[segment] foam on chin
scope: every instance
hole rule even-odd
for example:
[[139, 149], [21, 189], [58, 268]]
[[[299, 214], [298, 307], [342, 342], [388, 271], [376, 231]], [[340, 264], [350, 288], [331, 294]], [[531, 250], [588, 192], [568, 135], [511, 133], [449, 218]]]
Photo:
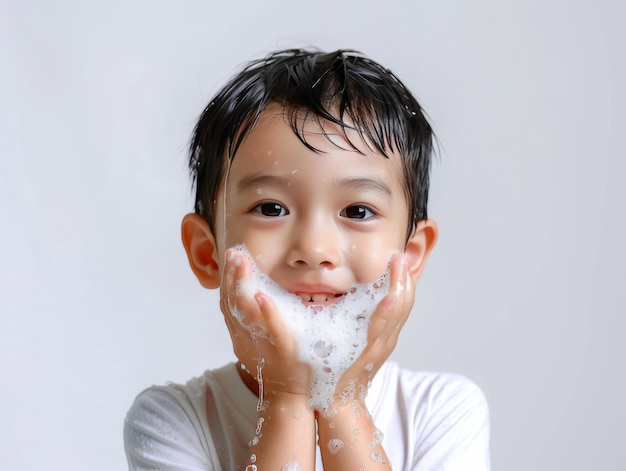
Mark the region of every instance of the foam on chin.
[[[389, 286], [389, 269], [380, 277], [372, 283], [357, 284], [335, 302], [328, 305], [305, 305], [300, 297], [287, 291], [258, 269], [244, 245], [238, 245], [233, 248], [242, 253], [250, 260], [252, 267], [252, 279], [241, 282], [237, 287], [244, 295], [252, 297], [256, 293], [261, 291], [269, 295], [273, 300], [288, 328], [294, 333], [300, 361], [310, 365], [312, 374], [308, 406], [315, 409], [326, 409], [332, 401], [338, 380], [360, 355], [367, 344], [367, 331], [371, 317], [377, 305], [388, 292]], [[265, 330], [248, 325], [257, 335]], [[237, 315], [238, 320], [243, 324], [243, 319]]]

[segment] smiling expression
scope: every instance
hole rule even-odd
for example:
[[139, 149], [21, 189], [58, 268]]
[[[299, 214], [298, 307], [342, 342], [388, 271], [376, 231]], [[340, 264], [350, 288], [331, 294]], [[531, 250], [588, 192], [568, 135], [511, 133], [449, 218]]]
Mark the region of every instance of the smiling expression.
[[216, 216], [217, 256], [223, 268], [225, 249], [240, 244], [245, 245], [260, 270], [288, 291], [300, 297], [306, 305], [331, 304], [342, 296], [355, 284], [372, 282], [384, 273], [393, 254], [404, 250], [409, 209], [405, 195], [404, 182], [400, 157], [393, 154], [388, 158], [369, 148], [355, 132], [348, 137], [358, 146], [358, 151], [350, 146], [339, 127], [329, 123], [323, 129], [330, 138], [324, 135], [317, 122], [309, 119], [302, 122], [305, 140], [320, 152], [309, 149], [299, 140], [283, 116], [282, 108], [270, 105], [239, 148], [218, 194]]

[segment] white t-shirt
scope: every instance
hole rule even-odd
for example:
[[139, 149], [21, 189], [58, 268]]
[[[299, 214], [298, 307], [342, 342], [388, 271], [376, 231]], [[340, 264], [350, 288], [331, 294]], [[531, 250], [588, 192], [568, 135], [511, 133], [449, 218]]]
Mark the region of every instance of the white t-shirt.
[[[257, 421], [257, 398], [243, 383], [234, 363], [215, 370], [208, 371], [184, 385], [153, 386], [139, 395], [127, 415], [124, 430], [125, 447], [130, 470], [184, 470], [239, 471], [245, 468], [248, 457], [248, 443], [254, 435]], [[366, 403], [376, 425], [384, 434], [383, 445], [394, 470], [435, 471], [486, 471], [490, 469], [489, 446], [489, 416], [487, 403], [481, 390], [467, 378], [458, 375], [401, 370], [394, 362], [387, 362], [376, 375], [366, 399]], [[323, 470], [318, 449], [316, 469]]]

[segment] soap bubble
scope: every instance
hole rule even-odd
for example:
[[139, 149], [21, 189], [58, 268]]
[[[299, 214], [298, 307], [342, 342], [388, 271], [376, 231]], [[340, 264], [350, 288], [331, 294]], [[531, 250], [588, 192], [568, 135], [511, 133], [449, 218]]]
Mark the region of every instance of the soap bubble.
[[329, 356], [333, 349], [333, 345], [325, 340], [318, 340], [314, 345], [313, 350], [316, 356], [320, 358], [325, 358]]

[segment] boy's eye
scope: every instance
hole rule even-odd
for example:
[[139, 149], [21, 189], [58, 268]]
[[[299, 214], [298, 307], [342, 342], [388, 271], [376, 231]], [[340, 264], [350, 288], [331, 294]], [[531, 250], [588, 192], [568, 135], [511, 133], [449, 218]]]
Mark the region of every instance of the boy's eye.
[[341, 211], [340, 216], [352, 219], [366, 219], [370, 218], [375, 215], [371, 210], [364, 206], [358, 205], [353, 205], [346, 208]]
[[272, 217], [277, 217], [284, 216], [289, 214], [286, 208], [277, 203], [270, 202], [268, 203], [264, 203], [260, 204], [254, 208], [254, 211], [258, 212], [265, 216]]

